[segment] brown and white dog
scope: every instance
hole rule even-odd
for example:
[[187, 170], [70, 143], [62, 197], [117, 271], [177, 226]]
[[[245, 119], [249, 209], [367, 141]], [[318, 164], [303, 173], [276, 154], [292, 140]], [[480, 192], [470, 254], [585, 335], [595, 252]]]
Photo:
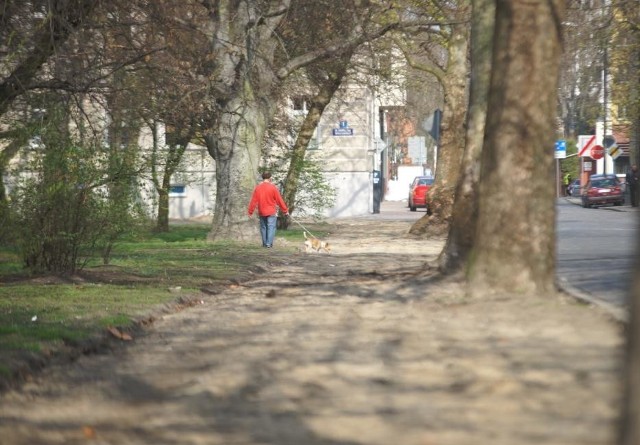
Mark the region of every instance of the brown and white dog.
[[330, 253], [331, 247], [328, 242], [319, 239], [304, 231], [305, 242], [304, 243], [306, 253], [316, 252], [322, 252]]

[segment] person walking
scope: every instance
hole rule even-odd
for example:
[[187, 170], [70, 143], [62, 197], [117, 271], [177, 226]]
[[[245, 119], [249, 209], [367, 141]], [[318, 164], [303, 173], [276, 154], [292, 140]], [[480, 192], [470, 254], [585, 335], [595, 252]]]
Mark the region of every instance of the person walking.
[[638, 166], [634, 164], [631, 168], [627, 174], [626, 179], [627, 190], [629, 190], [629, 197], [631, 200], [631, 206], [638, 207], [638, 185], [640, 185], [640, 173], [638, 173]]
[[262, 173], [263, 181], [255, 187], [248, 208], [248, 214], [251, 218], [257, 206], [260, 222], [260, 229], [263, 247], [272, 248], [275, 237], [277, 220], [277, 211], [276, 206], [286, 215], [288, 215], [288, 208], [281, 196], [278, 189], [271, 181], [271, 173], [267, 171]]

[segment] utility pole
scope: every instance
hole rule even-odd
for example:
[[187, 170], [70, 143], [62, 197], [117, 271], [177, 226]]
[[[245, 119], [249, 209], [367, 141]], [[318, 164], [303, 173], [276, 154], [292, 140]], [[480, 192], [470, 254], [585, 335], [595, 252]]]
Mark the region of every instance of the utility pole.
[[607, 154], [606, 145], [607, 131], [608, 109], [608, 84], [607, 80], [608, 74], [608, 42], [605, 38], [604, 46], [603, 75], [603, 106], [604, 110], [603, 115], [603, 124], [602, 145], [605, 149], [603, 160], [603, 174], [607, 174]]

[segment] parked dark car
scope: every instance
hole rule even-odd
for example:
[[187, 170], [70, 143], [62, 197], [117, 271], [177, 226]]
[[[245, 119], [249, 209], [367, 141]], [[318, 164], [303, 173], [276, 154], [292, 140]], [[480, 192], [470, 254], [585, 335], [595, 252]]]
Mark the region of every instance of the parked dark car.
[[586, 208], [597, 205], [612, 204], [618, 206], [623, 205], [624, 201], [624, 194], [622, 185], [616, 175], [592, 175], [583, 189], [581, 194], [582, 206]]
[[419, 176], [415, 178], [410, 186], [408, 202], [410, 211], [415, 211], [418, 207], [427, 209], [427, 213], [431, 214], [427, 200], [427, 193], [434, 181], [434, 178], [429, 176]]
[[567, 187], [567, 194], [570, 196], [580, 196], [580, 179], [574, 179]]

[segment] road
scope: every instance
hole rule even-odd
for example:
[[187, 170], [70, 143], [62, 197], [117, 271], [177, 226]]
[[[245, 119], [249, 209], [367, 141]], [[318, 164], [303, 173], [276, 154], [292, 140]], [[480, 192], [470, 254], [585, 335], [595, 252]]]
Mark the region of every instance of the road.
[[560, 283], [568, 285], [590, 298], [619, 309], [626, 309], [628, 301], [628, 290], [630, 281], [636, 243], [635, 238], [638, 227], [638, 211], [627, 206], [585, 209], [570, 200], [560, 199], [557, 206], [557, 252], [558, 257], [557, 272]]

